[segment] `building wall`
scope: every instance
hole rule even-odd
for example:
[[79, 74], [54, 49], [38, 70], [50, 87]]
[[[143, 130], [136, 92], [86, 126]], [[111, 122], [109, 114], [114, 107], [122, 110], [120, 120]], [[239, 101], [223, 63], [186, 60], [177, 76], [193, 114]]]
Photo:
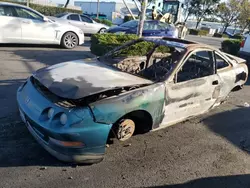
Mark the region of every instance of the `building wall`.
[[[99, 7], [99, 13], [101, 14], [105, 14], [109, 20], [112, 20], [112, 12], [115, 12], [115, 2], [100, 2]], [[81, 8], [83, 12], [84, 13], [93, 14], [91, 13], [96, 14], [97, 12], [97, 2], [87, 2], [75, 1], [74, 4], [76, 6], [82, 7]]]
[[[100, 2], [99, 7], [99, 13], [107, 15], [107, 18], [110, 20], [114, 20], [114, 14], [122, 14], [123, 16], [129, 14], [129, 13], [126, 7], [123, 3], [119, 2]], [[96, 14], [97, 12], [97, 1], [91, 2], [93, 1], [87, 1], [89, 2], [84, 1], [84, 2], [79, 1], [75, 1], [74, 4], [76, 6], [82, 7], [81, 8], [84, 13], [93, 14], [91, 13]], [[127, 3], [128, 7], [131, 8], [132, 12], [136, 15], [138, 15], [138, 12], [136, 7], [134, 3]], [[113, 18], [112, 16], [113, 14]]]

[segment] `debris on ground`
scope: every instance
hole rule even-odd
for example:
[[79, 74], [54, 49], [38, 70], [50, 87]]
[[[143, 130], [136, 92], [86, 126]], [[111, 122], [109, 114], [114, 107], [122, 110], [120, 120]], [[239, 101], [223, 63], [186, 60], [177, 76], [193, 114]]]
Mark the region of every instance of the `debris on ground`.
[[73, 179], [73, 177], [68, 177], [68, 179]]
[[48, 168], [46, 167], [41, 167], [40, 170], [46, 170]]
[[131, 143], [127, 144], [122, 147], [127, 147], [131, 146]]
[[110, 147], [109, 144], [106, 144], [106, 147], [109, 148]]
[[250, 104], [246, 102], [244, 103], [244, 107], [250, 107]]

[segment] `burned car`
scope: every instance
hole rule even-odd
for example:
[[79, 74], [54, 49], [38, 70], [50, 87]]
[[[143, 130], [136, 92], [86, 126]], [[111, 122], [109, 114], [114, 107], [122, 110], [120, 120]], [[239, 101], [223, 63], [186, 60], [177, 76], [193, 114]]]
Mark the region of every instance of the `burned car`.
[[[58, 64], [38, 70], [17, 90], [17, 99], [21, 117], [36, 140], [50, 153], [59, 159], [64, 161], [80, 163], [93, 163], [101, 161], [104, 157], [107, 139], [112, 132], [117, 139], [123, 141], [128, 139], [134, 134], [138, 134], [165, 127], [206, 112], [224, 101], [230, 92], [241, 89], [248, 77], [248, 70], [244, 60], [227, 54], [209, 46], [184, 40], [169, 38], [142, 38], [125, 44], [98, 58], [73, 61]], [[141, 50], [138, 56], [138, 49]]]

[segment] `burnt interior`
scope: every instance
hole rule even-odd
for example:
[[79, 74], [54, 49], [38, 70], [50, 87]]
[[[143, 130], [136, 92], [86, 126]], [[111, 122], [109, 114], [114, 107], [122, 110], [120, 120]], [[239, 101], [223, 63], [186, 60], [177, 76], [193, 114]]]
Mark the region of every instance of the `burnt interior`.
[[178, 58], [181, 56], [181, 52], [179, 51], [175, 48], [169, 48], [169, 52], [163, 53], [165, 52], [157, 52], [158, 45], [156, 45], [153, 49], [143, 56], [123, 56], [116, 55], [115, 57], [111, 55], [111, 56], [105, 58], [105, 62], [107, 62], [107, 64], [111, 64], [115, 67], [124, 72], [137, 75], [145, 78], [150, 80], [157, 81], [164, 79], [167, 74], [171, 69], [175, 62], [177, 62]]

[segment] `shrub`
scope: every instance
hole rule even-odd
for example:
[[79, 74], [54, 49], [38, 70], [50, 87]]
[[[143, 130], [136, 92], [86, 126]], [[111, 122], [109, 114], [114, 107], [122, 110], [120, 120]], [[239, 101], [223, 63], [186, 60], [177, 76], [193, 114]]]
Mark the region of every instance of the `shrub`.
[[243, 40], [244, 38], [244, 36], [240, 34], [234, 34], [236, 35], [232, 36], [232, 39], [236, 39]]
[[100, 23], [104, 24], [108, 26], [112, 26], [113, 25], [111, 21], [106, 19], [95, 19], [97, 18], [93, 19], [98, 23]]
[[[91, 46], [90, 48], [92, 53], [98, 56], [101, 56], [119, 46], [129, 41], [138, 39], [138, 35], [129, 34], [131, 35], [124, 34], [120, 35], [107, 33], [105, 34], [96, 34], [92, 35], [91, 40]], [[139, 55], [137, 56], [145, 55], [148, 51], [154, 47], [154, 43], [148, 42], [140, 42], [136, 44], [124, 49], [119, 55], [126, 56], [130, 56]], [[161, 52], [164, 53], [169, 52], [169, 48], [164, 46], [159, 46], [161, 47], [157, 48], [157, 52]]]
[[206, 36], [209, 32], [206, 30], [201, 30], [193, 29], [189, 29], [189, 34], [191, 35], [195, 35]]
[[224, 41], [221, 43], [222, 52], [223, 51], [230, 54], [235, 55], [237, 55], [240, 49], [240, 45], [242, 41], [242, 40], [233, 39], [229, 39]]
[[[30, 3], [29, 7], [47, 16], [54, 16], [54, 15], [66, 12], [70, 12], [82, 14], [82, 11], [72, 9], [62, 8], [60, 7], [46, 6], [43, 5]], [[5, 0], [0, 0], [0, 2], [9, 2], [22, 5], [26, 5], [26, 3], [24, 2], [20, 2]]]
[[228, 35], [219, 33], [214, 33], [213, 37], [222, 38], [229, 38]]
[[91, 46], [90, 48], [92, 53], [98, 56], [104, 55], [104, 54], [113, 49], [128, 41], [137, 39], [139, 38], [135, 35], [120, 35], [105, 33], [107, 34], [95, 34], [91, 36]]

